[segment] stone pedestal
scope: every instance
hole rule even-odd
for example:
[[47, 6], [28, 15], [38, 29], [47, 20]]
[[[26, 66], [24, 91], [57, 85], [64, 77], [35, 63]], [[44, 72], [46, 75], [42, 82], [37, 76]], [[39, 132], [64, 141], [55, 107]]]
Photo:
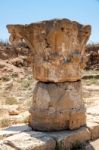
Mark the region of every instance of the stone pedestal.
[[85, 55], [85, 49], [86, 43], [90, 35], [91, 27], [88, 25], [84, 26], [76, 22], [65, 19], [60, 20], [56, 19], [55, 20], [43, 21], [44, 22], [35, 23], [28, 25], [9, 25], [7, 26], [9, 33], [11, 33], [10, 41], [15, 42], [18, 40], [25, 40], [32, 51], [32, 63], [33, 77], [39, 81], [36, 86], [33, 92], [33, 101], [31, 109], [31, 114], [29, 122], [32, 128], [38, 130], [50, 131], [55, 130], [69, 129], [73, 129], [78, 128], [86, 124], [85, 110], [84, 105], [82, 98], [81, 85], [81, 72], [84, 67], [86, 62]]
[[31, 114], [30, 121], [30, 125], [34, 128], [32, 129], [48, 131], [67, 129], [75, 129], [86, 124], [86, 120], [84, 104], [82, 99], [81, 82], [82, 81], [76, 81], [78, 82], [73, 82], [55, 83], [46, 83], [38, 82], [33, 92], [33, 98], [31, 110], [30, 109]]

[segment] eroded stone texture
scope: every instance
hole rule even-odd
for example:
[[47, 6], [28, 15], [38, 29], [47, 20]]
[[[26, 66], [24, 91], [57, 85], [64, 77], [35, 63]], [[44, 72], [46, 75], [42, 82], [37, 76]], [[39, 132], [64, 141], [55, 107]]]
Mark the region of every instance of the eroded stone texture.
[[[23, 132], [9, 137], [4, 140], [3, 144], [0, 144], [0, 150], [10, 150], [10, 148], [8, 148], [8, 146], [11, 147], [11, 150], [55, 150], [55, 145], [56, 143], [54, 139], [49, 136], [46, 135], [46, 134], [38, 132], [34, 132], [33, 131], [29, 132]], [[13, 148], [15, 149], [12, 149]]]
[[84, 104], [82, 100], [81, 83], [81, 81], [77, 81], [79, 82], [75, 82], [55, 83], [46, 83], [38, 82], [33, 92], [33, 101], [31, 111], [30, 109], [31, 115], [29, 121], [32, 128], [38, 130], [51, 131], [55, 130], [68, 129], [75, 129], [86, 124], [86, 120]]
[[35, 79], [40, 81], [47, 82], [51, 81], [52, 82], [53, 82], [75, 81], [81, 79], [81, 72], [85, 65], [85, 46], [88, 39], [90, 35], [91, 29], [90, 25], [84, 26], [74, 21], [72, 21], [65, 19], [60, 20], [56, 19], [55, 20], [45, 21], [28, 25], [9, 25], [7, 26], [9, 33], [11, 33], [10, 41], [25, 40], [30, 48], [32, 49], [32, 63], [33, 75]]
[[81, 72], [85, 65], [85, 46], [88, 39], [90, 35], [91, 29], [90, 25], [84, 26], [76, 22], [65, 19], [60, 20], [58, 19], [53, 19], [55, 20], [45, 21], [28, 25], [8, 25], [7, 27], [10, 34], [11, 32], [10, 41], [15, 42], [19, 41], [24, 39], [32, 51], [32, 63], [33, 75], [35, 79], [41, 81], [37, 83], [37, 84], [33, 92], [33, 102], [31, 110], [31, 115], [29, 121], [30, 124], [33, 129], [45, 131], [49, 131], [67, 129], [75, 129], [80, 127], [86, 124], [85, 110], [82, 98], [81, 85]]
[[[0, 141], [0, 150], [69, 150], [71, 149], [73, 145], [77, 145], [77, 142], [82, 143], [90, 140], [91, 138], [90, 131], [85, 127], [83, 127], [77, 130], [71, 131], [64, 130], [66, 131], [50, 132], [45, 132], [31, 131], [26, 131], [19, 133], [15, 133], [15, 134], [3, 139], [4, 140]], [[26, 129], [28, 130], [28, 128]], [[83, 148], [82, 150], [84, 150]], [[13, 129], [14, 131], [14, 128]]]

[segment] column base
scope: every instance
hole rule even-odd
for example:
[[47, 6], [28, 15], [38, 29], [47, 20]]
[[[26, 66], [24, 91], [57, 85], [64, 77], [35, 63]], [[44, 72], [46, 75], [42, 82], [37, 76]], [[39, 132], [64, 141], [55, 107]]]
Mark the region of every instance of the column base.
[[30, 126], [35, 130], [44, 131], [54, 131], [66, 129], [70, 129], [71, 130], [80, 128], [81, 126], [85, 126], [86, 124], [86, 117], [85, 112], [84, 103], [82, 99], [81, 90], [81, 81], [76, 81], [78, 82], [74, 82], [56, 83], [46, 83], [38, 82], [33, 92], [33, 101], [32, 106], [30, 110], [31, 116], [30, 114], [29, 122]]

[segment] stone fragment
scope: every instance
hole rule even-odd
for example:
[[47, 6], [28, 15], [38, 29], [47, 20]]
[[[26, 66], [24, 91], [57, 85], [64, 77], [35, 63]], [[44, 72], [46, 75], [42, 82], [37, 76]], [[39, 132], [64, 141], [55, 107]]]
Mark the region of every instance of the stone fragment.
[[72, 146], [73, 145], [77, 143], [75, 142], [80, 142], [82, 143], [86, 141], [89, 141], [91, 137], [89, 130], [85, 127], [83, 127], [77, 130], [71, 131], [66, 131], [50, 132], [44, 133], [46, 132], [41, 132], [33, 131], [20, 133], [12, 136], [5, 139], [4, 140], [2, 145], [0, 142], [1, 149], [0, 150], [3, 150], [2, 147], [6, 145], [6, 146], [10, 146], [16, 150], [18, 149], [21, 150], [53, 150], [57, 149], [62, 150], [69, 150]]
[[99, 139], [96, 140], [91, 142], [86, 146], [86, 150], [99, 150]]
[[46, 135], [46, 134], [38, 132], [34, 132], [32, 131], [30, 132], [25, 132], [18, 134], [12, 136], [7, 138], [4, 140], [4, 144], [9, 145], [10, 145], [10, 146], [15, 148], [15, 150], [55, 150], [55, 145], [56, 143], [54, 139], [49, 136]]
[[77, 130], [71, 131], [63, 131], [57, 132], [53, 132], [49, 135], [52, 137], [56, 140], [57, 144], [56, 146], [58, 150], [70, 150], [72, 147], [74, 145], [78, 142], [82, 143], [90, 140], [91, 136], [90, 132], [89, 131], [86, 127], [83, 127]]
[[99, 138], [99, 123], [92, 121], [94, 122], [89, 122], [88, 121], [87, 126], [91, 134], [91, 140], [95, 140], [95, 139]]
[[81, 88], [81, 81], [77, 81], [79, 82], [75, 82], [55, 83], [46, 83], [38, 82], [33, 92], [33, 97], [32, 106], [30, 111], [31, 115], [29, 121], [30, 124], [33, 129], [45, 131], [57, 130], [66, 129], [75, 129], [86, 124], [86, 120], [84, 104], [82, 99]]
[[[64, 130], [66, 131], [51, 132], [47, 132], [29, 131], [27, 133], [27, 130], [21, 133], [16, 133], [18, 134], [9, 137], [5, 139], [1, 142], [0, 143], [0, 150], [10, 150], [9, 147], [13, 148], [11, 150], [43, 150], [57, 150], [55, 149], [64, 150], [69, 150], [72, 146], [78, 142], [82, 143], [90, 140], [91, 139], [91, 135], [89, 131], [86, 127], [82, 127], [82, 128], [72, 131]], [[14, 130], [16, 130], [16, 126], [15, 129], [14, 129], [14, 125], [13, 128]]]
[[18, 115], [12, 115], [4, 116], [4, 118], [0, 118], [0, 127], [6, 127], [13, 124], [19, 124], [20, 122], [20, 124], [24, 123], [28, 123], [30, 113], [28, 111], [24, 111], [26, 112], [23, 112]]
[[72, 81], [76, 81], [81, 79], [81, 72], [82, 70], [85, 66], [86, 61], [85, 54], [85, 46], [91, 32], [91, 27], [88, 25], [85, 26], [78, 23], [78, 22], [67, 20], [69, 19], [64, 19], [58, 20], [60, 19], [56, 19], [52, 20], [46, 21], [30, 24], [31, 25], [7, 25], [8, 30], [11, 35], [10, 37], [10, 41], [13, 42], [21, 41], [24, 39], [32, 51], [32, 61], [33, 77], [37, 80], [45, 82], [57, 82]]
[[1, 137], [5, 138], [15, 134], [18, 134], [22, 132], [28, 132], [32, 130], [32, 128], [31, 128], [26, 124], [16, 124], [18, 125], [13, 125], [9, 127], [5, 128], [1, 130], [0, 131], [0, 139]]
[[18, 115], [20, 112], [18, 110], [12, 109], [13, 110], [9, 110], [9, 115]]
[[[7, 105], [4, 104], [2, 105], [0, 105], [0, 118], [1, 120], [3, 116], [3, 119], [7, 118], [9, 115], [10, 114], [15, 113], [13, 114], [18, 113], [18, 105], [11, 105], [5, 104]], [[5, 103], [6, 103], [6, 102], [5, 101]]]
[[20, 123], [27, 123], [29, 118], [30, 113], [28, 111], [24, 111], [26, 112], [23, 112], [18, 115], [10, 115], [8, 118], [9, 121], [15, 124]]
[[0, 144], [0, 150], [16, 150], [16, 149], [8, 145], [4, 144]]

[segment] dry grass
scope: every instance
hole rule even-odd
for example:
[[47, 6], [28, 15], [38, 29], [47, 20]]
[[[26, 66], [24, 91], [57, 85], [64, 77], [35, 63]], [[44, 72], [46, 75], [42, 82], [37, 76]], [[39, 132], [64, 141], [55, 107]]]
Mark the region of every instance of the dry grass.
[[1, 128], [8, 127], [10, 124], [11, 126], [11, 121], [7, 119], [3, 119], [1, 120], [0, 121], [0, 126]]
[[87, 86], [93, 85], [97, 85], [98, 87], [99, 83], [99, 79], [93, 78], [89, 79], [83, 80], [83, 83]]
[[8, 105], [13, 105], [18, 104], [18, 102], [16, 98], [14, 97], [7, 97], [6, 102], [4, 102]]

